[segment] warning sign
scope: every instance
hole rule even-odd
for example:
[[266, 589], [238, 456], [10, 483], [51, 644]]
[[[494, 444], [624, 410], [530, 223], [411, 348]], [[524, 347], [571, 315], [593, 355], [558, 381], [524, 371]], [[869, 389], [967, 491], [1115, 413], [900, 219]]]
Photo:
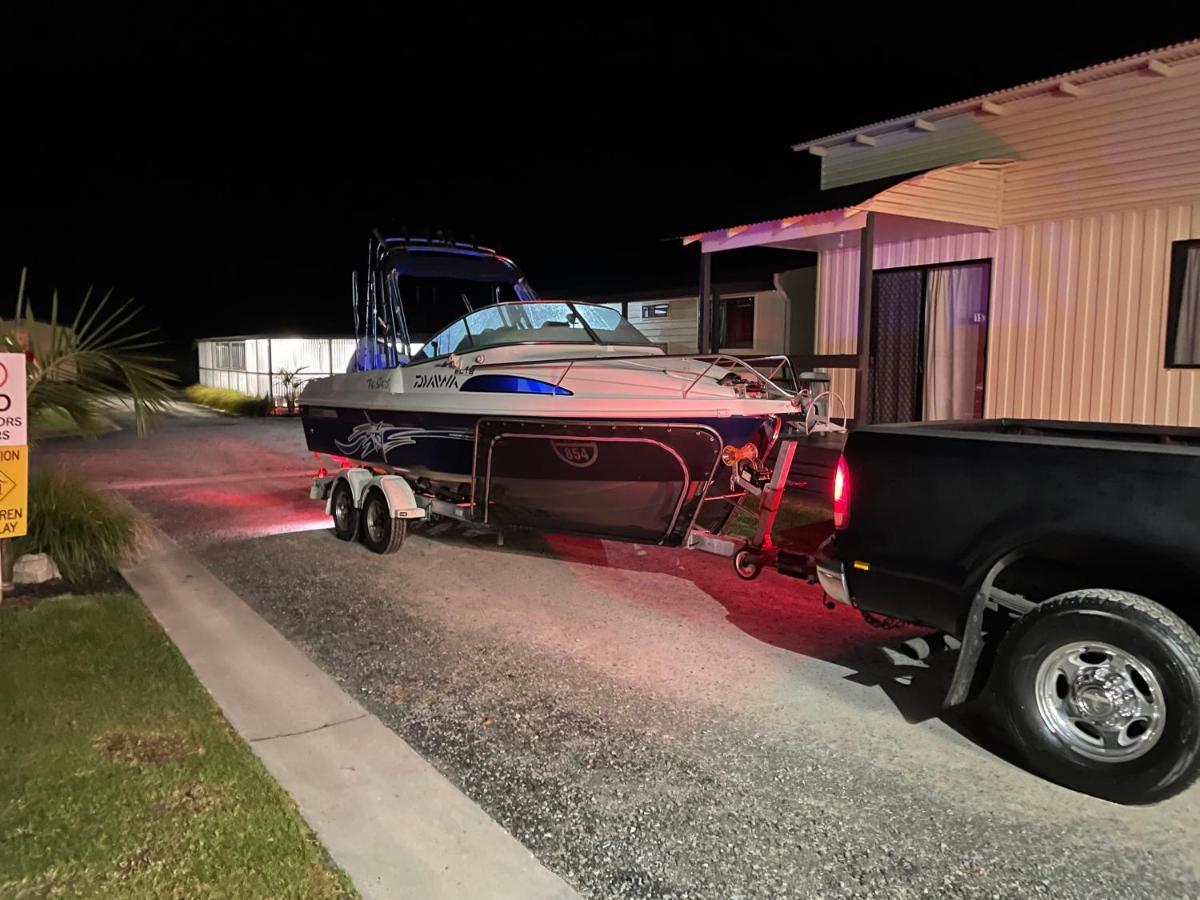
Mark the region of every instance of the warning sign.
[[27, 444], [26, 388], [26, 357], [20, 353], [0, 353], [0, 446], [23, 446]]
[[24, 446], [16, 447], [0, 447], [0, 538], [10, 538], [26, 535], [28, 527], [28, 448]]

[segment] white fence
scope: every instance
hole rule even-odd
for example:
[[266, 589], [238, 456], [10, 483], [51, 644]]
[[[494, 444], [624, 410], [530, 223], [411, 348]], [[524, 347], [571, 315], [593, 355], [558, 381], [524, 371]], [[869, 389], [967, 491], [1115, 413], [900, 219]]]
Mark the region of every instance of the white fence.
[[299, 369], [301, 382], [345, 372], [355, 351], [354, 338], [332, 337], [310, 338], [294, 337], [207, 338], [198, 342], [200, 384], [207, 386], [229, 388], [257, 397], [270, 396], [281, 404], [287, 396], [278, 376], [281, 369], [292, 371]]

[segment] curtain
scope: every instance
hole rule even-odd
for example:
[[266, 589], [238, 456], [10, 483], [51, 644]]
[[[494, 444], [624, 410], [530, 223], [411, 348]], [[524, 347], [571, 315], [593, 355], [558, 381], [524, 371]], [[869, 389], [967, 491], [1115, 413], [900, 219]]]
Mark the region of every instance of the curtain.
[[923, 394], [924, 420], [968, 419], [976, 415], [976, 389], [981, 377], [982, 349], [986, 322], [989, 269], [985, 264], [931, 268], [927, 275], [925, 333], [926, 363]]
[[1172, 361], [1176, 365], [1200, 365], [1200, 246], [1194, 245], [1188, 247], [1176, 328], [1174, 351]]

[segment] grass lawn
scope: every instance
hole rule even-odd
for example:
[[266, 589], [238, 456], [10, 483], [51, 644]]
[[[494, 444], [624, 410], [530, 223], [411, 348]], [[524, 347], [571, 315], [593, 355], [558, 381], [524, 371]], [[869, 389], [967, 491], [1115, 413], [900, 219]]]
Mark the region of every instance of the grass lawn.
[[348, 879], [330, 864], [290, 800], [228, 724], [172, 644], [133, 594], [119, 593], [48, 599], [31, 606], [0, 606], [0, 897], [84, 896], [159, 897], [355, 897]]
[[[772, 532], [774, 539], [779, 543], [786, 545], [789, 532], [796, 534], [811, 530], [822, 537], [832, 531], [832, 513], [829, 505], [813, 499], [796, 499], [785, 494], [779, 508]], [[748, 538], [755, 532], [758, 507], [758, 499], [751, 495], [730, 521], [727, 531], [736, 536]]]
[[[79, 435], [79, 430], [74, 421], [67, 414], [57, 407], [51, 407], [40, 410], [30, 419], [29, 428], [38, 439]], [[106, 428], [115, 428], [110, 421], [106, 420]]]
[[272, 405], [268, 398], [251, 396], [232, 389], [211, 387], [196, 384], [186, 387], [183, 391], [183, 396], [192, 403], [216, 409], [236, 415], [247, 416], [262, 416], [271, 415]]

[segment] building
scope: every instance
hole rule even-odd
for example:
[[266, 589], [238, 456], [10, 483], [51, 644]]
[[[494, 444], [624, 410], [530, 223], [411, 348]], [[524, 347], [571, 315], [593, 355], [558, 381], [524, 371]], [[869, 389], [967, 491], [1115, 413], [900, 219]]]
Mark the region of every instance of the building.
[[[780, 273], [772, 279], [714, 285], [710, 294], [715, 300], [714, 345], [718, 352], [744, 356], [811, 352], [813, 339], [811, 325], [815, 300], [815, 269], [809, 267]], [[670, 353], [696, 353], [698, 349], [698, 302], [696, 289], [692, 287], [657, 291], [634, 291], [599, 294], [577, 293], [565, 299], [599, 303], [618, 310], [647, 337]]]
[[[694, 235], [684, 240], [701, 244], [704, 274], [712, 254], [750, 246], [810, 251], [818, 255], [814, 363], [827, 370], [861, 422], [990, 416], [1200, 426], [1200, 41], [1192, 41], [805, 142], [794, 149], [820, 156], [822, 187], [838, 198], [824, 209]], [[700, 329], [712, 332], [713, 308], [708, 303]]]
[[343, 336], [313, 336], [307, 337], [260, 335], [206, 338], [197, 341], [200, 383], [206, 386], [228, 388], [257, 397], [272, 397], [281, 405], [287, 394], [280, 381], [281, 369], [292, 373], [299, 369], [301, 379], [306, 380], [345, 372], [354, 353], [356, 344], [354, 338]]

